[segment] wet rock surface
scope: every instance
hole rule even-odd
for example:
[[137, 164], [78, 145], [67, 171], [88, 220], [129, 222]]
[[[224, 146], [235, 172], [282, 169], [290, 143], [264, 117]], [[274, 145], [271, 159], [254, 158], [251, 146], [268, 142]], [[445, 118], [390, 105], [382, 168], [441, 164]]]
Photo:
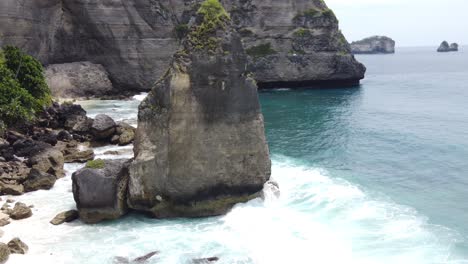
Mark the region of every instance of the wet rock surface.
[[32, 169], [29, 174], [28, 178], [23, 184], [25, 193], [26, 192], [30, 192], [40, 190], [50, 190], [54, 185], [57, 179], [57, 177], [51, 174], [40, 171], [36, 169]]
[[207, 264], [214, 263], [220, 260], [219, 259], [218, 257], [210, 257], [208, 258], [193, 259], [192, 262], [194, 264]]
[[95, 138], [99, 140], [108, 139], [112, 137], [115, 133], [116, 129], [116, 124], [114, 120], [110, 117], [106, 115], [102, 114], [100, 114], [95, 117], [91, 127], [91, 131]]
[[127, 197], [128, 173], [128, 160], [105, 160], [105, 161], [94, 163], [95, 165], [86, 167], [76, 172], [72, 175], [73, 185], [73, 194], [79, 213], [80, 219], [87, 223], [96, 223], [105, 220], [110, 220], [118, 218], [127, 213], [127, 205], [126, 201]]
[[26, 204], [19, 202], [18, 201], [8, 214], [10, 215], [11, 219], [16, 220], [20, 220], [31, 217], [32, 216], [32, 212], [31, 208], [26, 205]]
[[79, 218], [79, 214], [77, 210], [71, 210], [63, 212], [62, 212], [56, 215], [50, 222], [51, 224], [56, 225], [62, 225], [60, 224], [71, 222]]
[[13, 254], [26, 254], [29, 249], [29, 247], [22, 241], [18, 238], [14, 238], [10, 241], [9, 241], [7, 245], [12, 255]]
[[93, 149], [89, 148], [89, 144], [81, 144], [75, 140], [71, 140], [67, 142], [60, 142], [57, 144], [57, 148], [61, 151], [64, 156], [64, 161], [67, 163], [76, 163], [74, 162], [82, 163], [86, 162], [90, 160], [93, 160], [95, 156]]

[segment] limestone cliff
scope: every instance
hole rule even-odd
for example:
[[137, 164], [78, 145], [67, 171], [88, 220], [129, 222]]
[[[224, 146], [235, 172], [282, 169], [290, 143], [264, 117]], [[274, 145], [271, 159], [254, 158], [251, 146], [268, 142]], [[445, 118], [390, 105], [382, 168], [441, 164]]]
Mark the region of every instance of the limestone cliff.
[[352, 42], [351, 45], [352, 52], [355, 54], [388, 54], [395, 53], [395, 41], [389, 37], [383, 36], [374, 36], [358, 41]]
[[[0, 5], [0, 45], [13, 44], [25, 49], [30, 53], [40, 58], [43, 63], [48, 64], [87, 61], [103, 65], [108, 72], [115, 88], [129, 90], [147, 90], [165, 72], [173, 54], [180, 47], [180, 40], [186, 32], [190, 17], [197, 9], [201, 0], [128, 0], [124, 1], [86, 0], [39, 0], [33, 1], [1, 0]], [[355, 84], [364, 77], [365, 67], [357, 62], [351, 54], [349, 45], [338, 28], [338, 21], [332, 11], [328, 9], [322, 0], [295, 0], [291, 1], [275, 0], [222, 0], [236, 28], [240, 30], [242, 39], [249, 54], [249, 68], [253, 71], [260, 86], [294, 86], [318, 84]]]
[[183, 48], [175, 55], [167, 72], [158, 82], [140, 107], [137, 134], [135, 144], [135, 160], [130, 167], [129, 196], [128, 200], [131, 208], [149, 212], [156, 217], [195, 217], [216, 215], [224, 213], [237, 203], [247, 201], [257, 196], [270, 176], [271, 166], [264, 130], [263, 116], [261, 113], [256, 84], [246, 71], [247, 59], [240, 37], [232, 26], [231, 19], [217, 0], [207, 0], [198, 11], [193, 25], [189, 26], [188, 38], [183, 44]]

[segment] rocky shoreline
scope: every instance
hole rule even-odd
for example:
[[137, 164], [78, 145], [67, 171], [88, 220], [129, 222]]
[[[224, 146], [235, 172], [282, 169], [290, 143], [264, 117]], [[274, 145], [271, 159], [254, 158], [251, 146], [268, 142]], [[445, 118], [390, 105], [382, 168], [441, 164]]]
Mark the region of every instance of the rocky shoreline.
[[[85, 110], [79, 105], [68, 103], [53, 103], [53, 105], [40, 114], [35, 122], [22, 125], [13, 129], [6, 130], [0, 138], [0, 196], [8, 197], [1, 208], [0, 217], [0, 226], [7, 226], [13, 221], [18, 221], [33, 216], [31, 208], [35, 205], [27, 205], [20, 202], [14, 203], [14, 196], [19, 196], [25, 193], [52, 189], [57, 180], [65, 176], [64, 164], [69, 163], [85, 163], [96, 158], [92, 147], [110, 144], [122, 146], [133, 144], [136, 129], [128, 124], [121, 122], [116, 122], [107, 115], [99, 115], [94, 118], [89, 118]], [[9, 252], [13, 254], [25, 254], [29, 248], [20, 240], [16, 238], [6, 244], [0, 244], [0, 263], [8, 259]], [[55, 225], [72, 221], [78, 218], [77, 211], [72, 210], [57, 215], [50, 223]]]
[[107, 115], [98, 115], [94, 119], [87, 117], [86, 112], [81, 106], [68, 103], [59, 104], [55, 103], [41, 114], [35, 124], [27, 124], [19, 128], [5, 131], [4, 138], [0, 138], [0, 195], [20, 195], [24, 193], [44, 189], [49, 189], [53, 187], [55, 180], [64, 176], [63, 163], [81, 162], [82, 163], [94, 159], [93, 145], [104, 144], [114, 144], [124, 146], [132, 143], [135, 135], [135, 128], [123, 122], [116, 122]]

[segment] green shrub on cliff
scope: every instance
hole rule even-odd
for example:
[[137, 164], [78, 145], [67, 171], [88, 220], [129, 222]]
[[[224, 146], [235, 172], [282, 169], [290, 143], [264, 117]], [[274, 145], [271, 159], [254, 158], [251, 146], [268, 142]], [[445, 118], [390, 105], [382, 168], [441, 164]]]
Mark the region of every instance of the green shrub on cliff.
[[176, 37], [179, 39], [183, 39], [188, 33], [189, 32], [189, 28], [187, 24], [179, 24], [177, 25], [176, 25], [174, 30], [175, 30]]
[[50, 105], [51, 101], [50, 90], [47, 85], [44, 78], [42, 65], [37, 60], [30, 56], [22, 52], [17, 48], [9, 46], [0, 51], [0, 119], [8, 126], [32, 120], [37, 112], [42, 110], [44, 106]]
[[37, 101], [26, 89], [22, 88], [18, 82], [14, 77], [13, 73], [6, 67], [5, 63], [0, 63], [0, 118], [8, 127], [22, 121], [30, 121], [34, 116], [36, 111], [40, 106]]
[[225, 23], [231, 18], [222, 5], [218, 0], [205, 0], [201, 5], [197, 13], [203, 19], [200, 25], [190, 32], [189, 38], [191, 42], [192, 42], [196, 49], [205, 49], [209, 51], [213, 51], [218, 47], [219, 40], [213, 36], [219, 28], [224, 28]]
[[40, 62], [33, 57], [23, 52], [17, 47], [8, 46], [3, 49], [3, 51], [5, 58], [5, 63], [7, 67], [13, 74], [22, 87], [28, 91], [38, 102], [42, 106], [50, 105], [51, 101], [51, 95], [50, 90], [45, 80], [43, 67]]

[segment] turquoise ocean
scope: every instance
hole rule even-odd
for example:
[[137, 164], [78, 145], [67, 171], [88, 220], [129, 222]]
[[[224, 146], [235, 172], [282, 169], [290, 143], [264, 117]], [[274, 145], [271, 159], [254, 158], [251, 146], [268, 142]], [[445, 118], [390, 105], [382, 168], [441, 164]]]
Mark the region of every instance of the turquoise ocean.
[[[401, 48], [393, 55], [364, 55], [356, 57], [367, 66], [368, 72], [360, 87], [352, 88], [299, 90], [281, 89], [261, 92], [260, 96], [273, 164], [272, 177], [280, 184], [281, 196], [267, 195], [265, 201], [257, 200], [238, 205], [225, 216], [202, 219], [153, 220], [134, 213], [117, 221], [88, 226], [78, 222], [55, 227], [47, 223], [56, 213], [74, 207], [70, 176], [81, 164], [67, 164], [68, 174], [50, 191], [41, 191], [25, 195], [19, 200], [35, 205], [34, 216], [21, 225], [12, 224], [5, 227], [6, 234], [14, 233], [30, 245], [30, 252], [24, 256], [13, 255], [10, 263], [116, 263], [116, 256], [132, 259], [155, 250], [161, 253], [147, 263], [189, 263], [196, 258], [218, 256], [221, 263], [281, 263], [432, 264], [468, 264], [468, 52], [439, 54], [432, 48]], [[136, 124], [137, 105], [144, 96], [137, 96], [131, 101], [82, 101], [90, 116], [102, 113]], [[100, 158], [132, 157], [132, 147], [106, 147], [95, 150]], [[108, 150], [122, 151], [120, 156], [105, 155]]]

